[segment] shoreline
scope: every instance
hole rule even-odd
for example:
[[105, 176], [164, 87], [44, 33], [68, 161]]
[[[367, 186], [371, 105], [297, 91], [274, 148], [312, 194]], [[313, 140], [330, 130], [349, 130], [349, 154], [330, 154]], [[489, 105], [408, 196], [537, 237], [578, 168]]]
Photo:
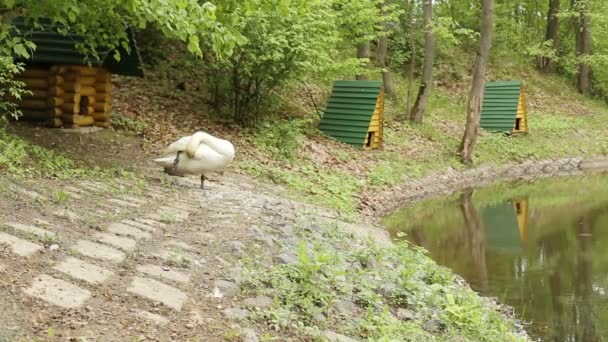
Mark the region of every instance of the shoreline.
[[388, 190], [381, 191], [364, 203], [360, 203], [361, 209], [359, 213], [362, 220], [366, 222], [378, 224], [382, 218], [402, 208], [424, 200], [452, 194], [457, 191], [471, 187], [481, 187], [504, 181], [530, 181], [541, 178], [579, 176], [587, 173], [608, 171], [608, 156], [598, 156], [594, 157], [570, 157], [539, 160], [529, 160], [518, 163], [511, 163], [500, 165], [483, 165], [459, 172], [451, 169], [447, 172], [436, 173], [392, 187]]

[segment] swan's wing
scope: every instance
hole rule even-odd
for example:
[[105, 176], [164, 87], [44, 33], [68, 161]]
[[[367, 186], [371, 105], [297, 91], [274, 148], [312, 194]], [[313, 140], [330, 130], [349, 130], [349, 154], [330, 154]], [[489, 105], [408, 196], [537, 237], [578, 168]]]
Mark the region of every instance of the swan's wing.
[[169, 145], [163, 152], [163, 154], [171, 154], [175, 153], [179, 151], [183, 151], [185, 150], [187, 145], [191, 138], [191, 136], [185, 136], [187, 137], [183, 137]]

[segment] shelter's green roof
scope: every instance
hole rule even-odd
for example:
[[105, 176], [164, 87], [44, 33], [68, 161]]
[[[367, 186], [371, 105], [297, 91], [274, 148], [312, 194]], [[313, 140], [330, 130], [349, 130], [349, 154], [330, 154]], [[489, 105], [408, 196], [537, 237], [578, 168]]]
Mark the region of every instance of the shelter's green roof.
[[323, 117], [320, 124], [320, 130], [339, 141], [359, 147], [363, 147], [367, 138], [367, 134], [377, 101], [381, 91], [382, 81], [365, 81], [335, 81], [330, 99], [325, 110]]
[[484, 88], [484, 93], [480, 124], [481, 127], [489, 131], [498, 132], [512, 132], [514, 127], [521, 90], [522, 81], [502, 81], [500, 82], [486, 82]]
[[[25, 22], [20, 16], [12, 22], [19, 31], [19, 35], [33, 42], [37, 46], [27, 63], [49, 65], [64, 64], [83, 65], [87, 65], [85, 55], [78, 50], [76, 46], [85, 40], [82, 36], [75, 34], [62, 35], [54, 30], [48, 21], [42, 21], [44, 29], [37, 29]], [[114, 74], [143, 77], [143, 64], [137, 48], [133, 33], [130, 28], [126, 28], [127, 35], [129, 40], [130, 54], [122, 46], [116, 50], [120, 53], [120, 62], [114, 58], [114, 51], [108, 48], [100, 47], [97, 51], [100, 59], [94, 59], [91, 55], [89, 61], [93, 67], [104, 67]]]
[[481, 209], [481, 215], [485, 228], [486, 238], [489, 248], [496, 250], [505, 252], [509, 254], [519, 254], [523, 252], [516, 212], [512, 203], [503, 203], [487, 207]]

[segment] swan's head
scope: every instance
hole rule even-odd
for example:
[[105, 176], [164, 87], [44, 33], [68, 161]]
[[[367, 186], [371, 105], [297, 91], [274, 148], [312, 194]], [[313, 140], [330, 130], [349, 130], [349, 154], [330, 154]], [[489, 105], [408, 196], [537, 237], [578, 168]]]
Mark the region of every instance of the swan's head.
[[199, 131], [195, 133], [194, 133], [187, 146], [186, 147], [186, 154], [191, 158], [193, 158], [201, 142], [205, 142], [207, 140], [211, 137], [208, 133], [200, 131]]

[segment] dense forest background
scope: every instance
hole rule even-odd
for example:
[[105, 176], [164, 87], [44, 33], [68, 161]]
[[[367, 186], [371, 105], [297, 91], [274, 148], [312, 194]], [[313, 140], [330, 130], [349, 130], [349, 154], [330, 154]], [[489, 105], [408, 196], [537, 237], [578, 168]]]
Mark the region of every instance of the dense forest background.
[[[275, 135], [314, 128], [322, 112], [332, 81], [339, 79], [382, 79], [387, 96], [387, 122], [412, 122], [413, 129], [425, 120], [428, 105], [449, 101], [462, 113], [460, 149], [454, 145], [453, 150], [465, 164], [471, 165], [479, 129], [480, 100], [484, 80], [501, 80], [530, 75], [531, 70], [561, 78], [569, 88], [589, 97], [605, 101], [608, 97], [608, 45], [602, 38], [608, 32], [608, 4], [598, 0], [473, 1], [467, 0], [353, 0], [259, 0], [204, 2], [193, 0], [166, 1], [160, 0], [98, 0], [85, 2], [69, 0], [44, 3], [37, 1], [1, 0], [0, 5], [0, 81], [4, 86], [0, 91], [0, 112], [5, 116], [17, 117], [19, 112], [10, 99], [19, 98], [22, 85], [11, 79], [23, 66], [18, 62], [35, 53], [35, 46], [14, 29], [13, 19], [21, 15], [33, 24], [50, 17], [59, 33], [73, 32], [82, 34], [87, 38], [80, 48], [94, 59], [98, 47], [126, 46], [125, 24], [135, 29], [140, 52], [146, 64], [147, 78], [164, 87], [164, 99], [177, 98], [184, 104], [184, 95], [196, 99], [196, 111], [207, 118], [251, 128], [279, 127]], [[287, 155], [298, 142], [285, 139], [273, 147]], [[434, 88], [453, 97], [436, 100], [433, 96]], [[277, 119], [288, 119], [288, 125], [276, 126]], [[122, 124], [118, 116], [114, 123]]]

